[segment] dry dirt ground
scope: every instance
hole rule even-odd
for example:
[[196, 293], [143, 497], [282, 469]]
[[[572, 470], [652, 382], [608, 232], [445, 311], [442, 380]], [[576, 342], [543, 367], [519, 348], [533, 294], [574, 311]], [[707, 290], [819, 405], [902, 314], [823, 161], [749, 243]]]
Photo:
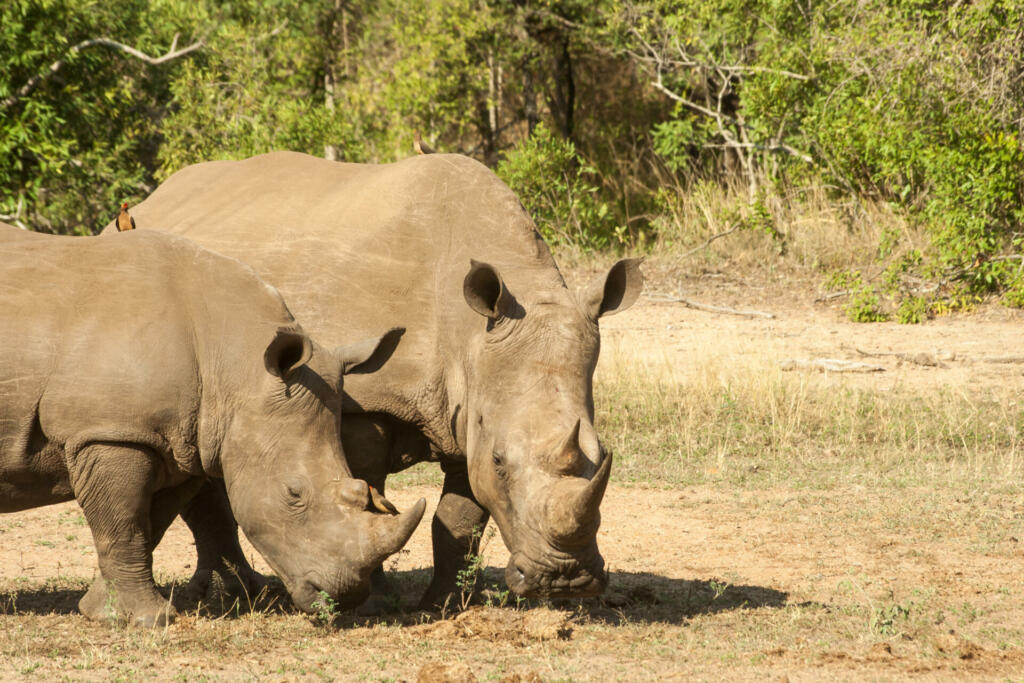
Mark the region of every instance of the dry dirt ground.
[[[753, 490], [711, 484], [674, 488], [611, 484], [602, 507], [601, 547], [613, 575], [607, 596], [578, 602], [475, 607], [454, 618], [411, 611], [412, 596], [424, 587], [430, 562], [429, 523], [423, 523], [405, 550], [387, 565], [397, 586], [408, 592], [400, 609], [383, 618], [344, 617], [328, 628], [277, 604], [250, 612], [195, 606], [170, 627], [153, 634], [89, 623], [74, 608], [96, 566], [89, 531], [74, 503], [0, 517], [0, 679], [190, 679], [517, 680], [901, 680], [1024, 679], [1024, 495], [1014, 486], [939, 495], [925, 485], [879, 490], [853, 483], [814, 489], [780, 485]], [[890, 391], [896, 389], [927, 392], [943, 386], [983, 392], [1022, 386], [1024, 364], [989, 362], [994, 358], [1022, 354], [1022, 314], [995, 306], [917, 326], [849, 324], [829, 303], [815, 303], [814, 286], [769, 278], [753, 283], [716, 273], [681, 280], [652, 262], [650, 295], [678, 295], [721, 306], [773, 312], [774, 320], [706, 313], [645, 296], [632, 310], [604, 322], [602, 373], [609, 363], [645, 363], [675, 368], [682, 379], [698, 363], [833, 358], [871, 362], [887, 368], [880, 373], [824, 375], [818, 381]], [[190, 576], [195, 551], [180, 520], [170, 530], [155, 556], [157, 580], [168, 586]], [[501, 587], [500, 571], [508, 558], [499, 536], [486, 539], [484, 584]], [[438, 494], [436, 486], [391, 487], [388, 496], [402, 509], [423, 495], [432, 506]], [[862, 357], [855, 349], [873, 353], [930, 353], [946, 367], [920, 365], [894, 356]], [[257, 569], [270, 571], [257, 555]]]

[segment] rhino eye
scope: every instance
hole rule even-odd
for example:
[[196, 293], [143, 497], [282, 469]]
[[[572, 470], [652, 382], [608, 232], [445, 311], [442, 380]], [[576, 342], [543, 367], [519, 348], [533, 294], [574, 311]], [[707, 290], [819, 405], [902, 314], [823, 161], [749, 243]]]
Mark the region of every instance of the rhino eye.
[[497, 451], [492, 451], [492, 461], [498, 475], [503, 479], [507, 479], [507, 472], [505, 467], [506, 463], [504, 453]]
[[305, 491], [303, 486], [298, 484], [290, 484], [285, 486], [285, 501], [288, 506], [298, 508], [304, 507]]

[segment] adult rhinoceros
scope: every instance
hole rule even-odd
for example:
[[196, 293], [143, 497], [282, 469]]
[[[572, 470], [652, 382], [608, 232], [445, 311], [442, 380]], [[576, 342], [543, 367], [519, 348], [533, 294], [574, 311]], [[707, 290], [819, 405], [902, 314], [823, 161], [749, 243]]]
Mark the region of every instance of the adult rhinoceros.
[[[133, 210], [139, 229], [156, 228], [180, 234], [248, 263], [283, 292], [298, 319], [319, 338], [334, 344], [385, 326], [402, 324], [408, 330], [390, 363], [375, 374], [347, 382], [342, 435], [354, 473], [381, 488], [387, 475], [423, 460], [439, 460], [446, 476], [433, 527], [435, 573], [422, 603], [439, 604], [453, 589], [475, 533], [492, 515], [512, 556], [505, 574], [510, 588], [521, 595], [584, 596], [602, 592], [607, 580], [596, 541], [600, 504], [609, 476], [612, 455], [603, 450], [593, 425], [592, 378], [599, 352], [598, 318], [624, 310], [636, 300], [643, 284], [638, 260], [622, 260], [578, 295], [569, 291], [548, 249], [516, 196], [487, 168], [470, 158], [454, 155], [417, 156], [388, 166], [338, 163], [282, 151], [245, 160], [202, 163], [178, 171]], [[219, 553], [200, 546], [200, 566], [212, 564]]]
[[424, 500], [400, 518], [376, 513], [366, 483], [352, 478], [339, 443], [341, 375], [361, 363], [380, 364], [379, 339], [332, 352], [313, 343], [295, 322], [278, 293], [239, 262], [204, 250], [186, 239], [149, 231], [83, 239], [32, 235], [1, 226], [0, 253], [0, 513], [78, 499], [94, 536], [101, 575], [78, 605], [86, 616], [155, 625], [168, 622], [174, 612], [152, 582], [152, 551], [183, 504], [209, 476], [223, 478], [234, 515], [254, 545], [279, 574], [299, 607], [308, 611], [322, 590], [343, 605], [364, 599], [371, 571], [406, 542], [424, 512]]

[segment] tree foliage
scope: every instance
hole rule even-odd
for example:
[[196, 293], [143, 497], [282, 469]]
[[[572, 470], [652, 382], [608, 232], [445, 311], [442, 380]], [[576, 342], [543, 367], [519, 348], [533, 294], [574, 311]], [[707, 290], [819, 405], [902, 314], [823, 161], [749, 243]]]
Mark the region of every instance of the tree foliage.
[[[415, 130], [439, 150], [473, 155], [496, 169], [521, 196], [548, 237], [587, 248], [605, 248], [657, 230], [651, 217], [668, 180], [682, 189], [700, 183], [741, 181], [753, 207], [778, 188], [811, 183], [830, 188], [836, 197], [883, 200], [927, 227], [933, 239], [930, 255], [899, 267], [941, 281], [958, 281], [971, 291], [1002, 290], [1010, 303], [1024, 301], [1020, 254], [1024, 251], [1024, 1], [1008, 0], [950, 3], [927, 0], [844, 0], [823, 4], [769, 0], [373, 0], [189, 0], [13, 0], [0, 7], [0, 213], [34, 228], [56, 232], [94, 232], [106, 223], [119, 200], [138, 201], [173, 171], [200, 160], [243, 157], [275, 149], [291, 149], [345, 161], [388, 162], [409, 155]], [[200, 40], [201, 48], [156, 65], [106, 45], [75, 48], [100, 37], [154, 56]], [[919, 317], [919, 296], [907, 308]]]

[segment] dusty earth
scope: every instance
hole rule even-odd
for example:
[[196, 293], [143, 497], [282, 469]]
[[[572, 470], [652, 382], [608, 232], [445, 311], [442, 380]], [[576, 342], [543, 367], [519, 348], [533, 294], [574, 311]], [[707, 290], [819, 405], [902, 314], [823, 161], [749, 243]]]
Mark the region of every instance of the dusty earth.
[[[229, 678], [403, 680], [576, 680], [745, 679], [1024, 679], [1024, 498], [1019, 487], [939, 495], [925, 487], [877, 491], [853, 483], [818, 491], [781, 486], [758, 491], [708, 485], [671, 489], [612, 483], [602, 507], [601, 547], [612, 573], [611, 588], [605, 598], [547, 605], [477, 607], [455, 618], [411, 612], [412, 594], [424, 587], [430, 563], [429, 524], [423, 522], [405, 550], [387, 565], [398, 586], [408, 590], [402, 609], [384, 620], [347, 617], [329, 629], [302, 615], [262, 608], [247, 616], [187, 613], [161, 634], [141, 634], [89, 623], [73, 610], [96, 566], [89, 531], [75, 503], [0, 516], [0, 678]], [[829, 358], [868, 362], [886, 368], [877, 373], [829, 375], [825, 381], [890, 391], [897, 388], [925, 392], [944, 386], [984, 392], [1023, 386], [1024, 363], [991, 361], [1024, 354], [1021, 313], [996, 306], [915, 326], [846, 323], [837, 303], [817, 302], [813, 284], [768, 278], [754, 283], [714, 272], [684, 280], [656, 261], [645, 266], [653, 281], [638, 306], [601, 324], [605, 348], [600, 374], [613, 362], [672, 367], [683, 381], [700, 362], [737, 363]], [[185, 526], [178, 520], [157, 550], [155, 570], [160, 583], [181, 582], [190, 575], [195, 553]], [[497, 535], [486, 540], [484, 584], [499, 587], [507, 555]], [[719, 306], [772, 312], [774, 319], [708, 313], [657, 298], [679, 296]], [[437, 486], [392, 487], [388, 496], [402, 509], [422, 495], [435, 504]], [[939, 363], [925, 366], [893, 355], [865, 357], [861, 352], [927, 354]], [[255, 567], [270, 572], [253, 552]]]

